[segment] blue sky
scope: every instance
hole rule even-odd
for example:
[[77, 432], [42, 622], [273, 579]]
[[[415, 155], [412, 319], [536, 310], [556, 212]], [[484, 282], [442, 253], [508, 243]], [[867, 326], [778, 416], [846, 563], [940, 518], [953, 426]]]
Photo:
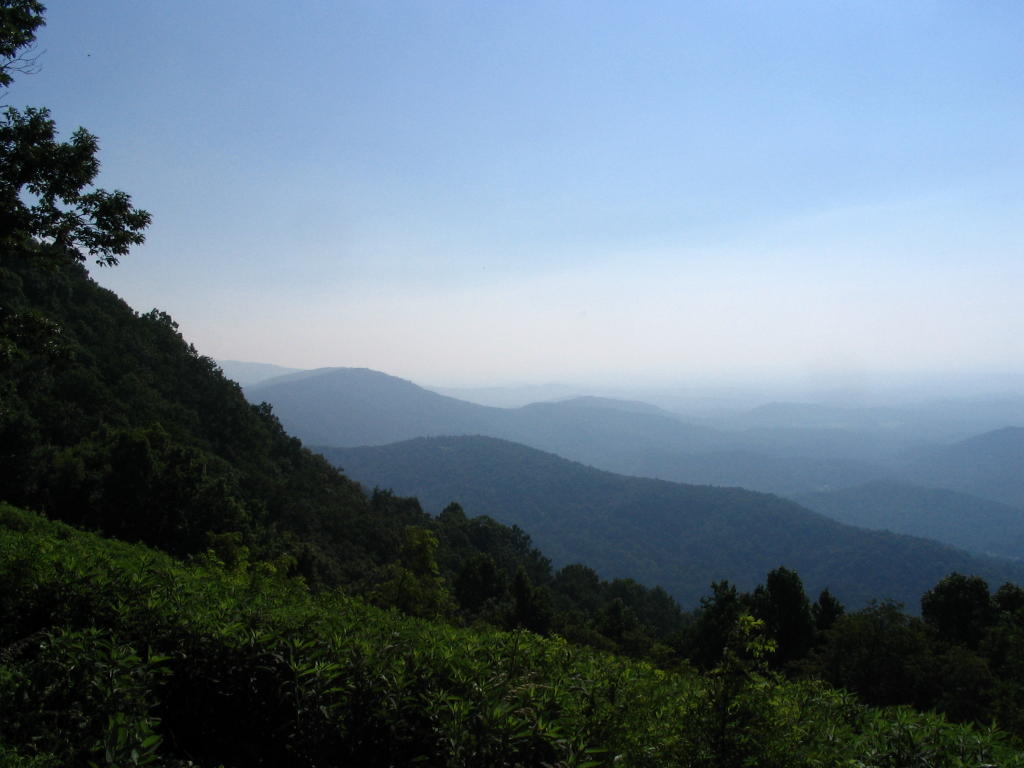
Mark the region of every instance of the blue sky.
[[155, 217], [148, 241], [114, 269], [93, 273], [142, 312], [156, 305], [172, 314], [204, 355], [298, 366], [362, 365], [432, 384], [623, 380], [669, 382], [903, 374], [1022, 373], [1024, 258], [1024, 5], [1019, 2], [752, 2], [449, 2], [329, 1], [53, 0], [40, 41], [42, 72], [16, 81], [7, 104], [48, 104], [62, 129], [85, 125], [102, 141], [103, 186], [125, 189]]

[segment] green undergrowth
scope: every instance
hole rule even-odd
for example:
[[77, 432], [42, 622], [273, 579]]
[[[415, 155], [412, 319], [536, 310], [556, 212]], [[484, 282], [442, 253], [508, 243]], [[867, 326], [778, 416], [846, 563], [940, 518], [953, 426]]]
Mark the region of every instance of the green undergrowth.
[[0, 504], [0, 765], [21, 766], [344, 766], [941, 766], [1024, 765], [1004, 735], [901, 709], [874, 710], [818, 683], [786, 683], [759, 665], [759, 622], [751, 619], [720, 666], [704, 677], [686, 668], [672, 672], [524, 632], [460, 629], [384, 611], [337, 592], [312, 595], [299, 580], [284, 578], [266, 563], [229, 568], [209, 555], [185, 564], [153, 550], [88, 534]]

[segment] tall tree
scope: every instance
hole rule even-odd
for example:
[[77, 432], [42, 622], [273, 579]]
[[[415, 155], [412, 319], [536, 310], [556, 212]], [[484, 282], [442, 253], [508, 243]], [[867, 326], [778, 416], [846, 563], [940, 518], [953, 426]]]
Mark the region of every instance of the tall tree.
[[710, 669], [720, 662], [729, 639], [734, 631], [740, 616], [746, 609], [744, 596], [740, 595], [735, 586], [724, 580], [711, 584], [712, 595], [701, 598], [695, 621], [690, 629], [689, 648], [692, 660], [702, 668]]
[[933, 628], [943, 639], [975, 649], [993, 620], [992, 603], [987, 582], [979, 577], [952, 573], [944, 578], [934, 587], [923, 595], [921, 601], [922, 617], [927, 625]]
[[[31, 107], [20, 110], [9, 106], [0, 120], [0, 247], [34, 253], [43, 252], [81, 262], [92, 257], [99, 265], [113, 265], [135, 245], [142, 244], [151, 214], [133, 206], [129, 195], [119, 190], [111, 192], [93, 186], [100, 169], [97, 138], [82, 127], [73, 132], [69, 141], [59, 141], [56, 123], [46, 108]], [[33, 0], [0, 0], [0, 88], [10, 85], [14, 72], [26, 71], [37, 28], [43, 24], [44, 5]]]
[[755, 590], [751, 599], [753, 615], [764, 621], [769, 635], [776, 643], [776, 650], [771, 660], [780, 667], [805, 656], [813, 641], [815, 628], [810, 605], [799, 576], [796, 572], [780, 566], [768, 573], [765, 584]]
[[845, 609], [839, 600], [826, 588], [819, 595], [817, 600], [811, 609], [816, 632], [820, 634], [828, 630], [845, 613]]

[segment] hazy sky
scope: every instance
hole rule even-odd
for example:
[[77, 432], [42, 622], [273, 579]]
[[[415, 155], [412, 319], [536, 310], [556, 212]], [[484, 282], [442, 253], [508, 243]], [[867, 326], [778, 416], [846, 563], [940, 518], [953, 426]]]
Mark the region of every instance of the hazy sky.
[[665, 381], [785, 375], [812, 379], [900, 372], [1024, 371], [1024, 3], [887, 0], [568, 2], [261, 0], [50, 0], [39, 75], [19, 78], [5, 99], [9, 105], [48, 105], [65, 132], [82, 124], [101, 138], [104, 187], [125, 189], [155, 217], [147, 242], [114, 268], [93, 273], [142, 312], [156, 306], [173, 314], [187, 337], [207, 356], [300, 366], [366, 366], [426, 383], [459, 384], [640, 377]]

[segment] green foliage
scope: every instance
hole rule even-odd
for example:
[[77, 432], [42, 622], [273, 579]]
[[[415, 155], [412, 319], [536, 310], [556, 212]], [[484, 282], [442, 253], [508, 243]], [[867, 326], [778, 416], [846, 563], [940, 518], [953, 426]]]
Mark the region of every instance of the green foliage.
[[90, 189], [99, 171], [97, 138], [82, 128], [77, 129], [68, 142], [58, 141], [56, 124], [46, 108], [7, 109], [0, 120], [0, 216], [3, 245], [23, 248], [25, 241], [45, 244], [47, 253], [84, 262], [87, 253], [101, 265], [113, 265], [135, 245], [142, 243], [151, 218], [149, 212], [132, 207], [130, 195], [118, 190]]
[[411, 526], [406, 529], [398, 562], [387, 565], [382, 571], [383, 581], [373, 591], [372, 600], [379, 605], [394, 607], [409, 615], [427, 618], [441, 618], [452, 613], [454, 605], [441, 577], [436, 555], [438, 544], [437, 538], [432, 532], [423, 528]]
[[772, 647], [762, 622], [742, 613], [720, 665], [705, 679], [684, 669], [674, 674], [530, 633], [463, 630], [388, 613], [332, 591], [312, 596], [302, 584], [263, 567], [228, 568], [211, 560], [186, 566], [144, 547], [108, 541], [0, 504], [0, 582], [13, 587], [0, 593], [0, 764], [20, 765], [313, 766], [321, 765], [554, 766], [864, 766], [1024, 764], [1000, 732], [948, 725], [941, 718], [902, 710], [879, 713], [817, 683], [787, 683], [766, 670]]
[[826, 642], [814, 655], [815, 667], [832, 683], [857, 693], [870, 702], [881, 705], [892, 705], [918, 702], [923, 694], [923, 687], [929, 685], [931, 670], [920, 666], [930, 656], [929, 647], [930, 639], [922, 622], [903, 613], [900, 605], [887, 602], [872, 605], [862, 611], [842, 616], [826, 634]]
[[712, 594], [702, 599], [696, 620], [690, 629], [688, 641], [689, 657], [701, 668], [708, 669], [718, 664], [741, 615], [746, 610], [745, 601], [733, 585], [726, 581], [711, 584]]
[[0, 4], [0, 87], [8, 87], [13, 79], [12, 72], [31, 72], [35, 61], [34, 56], [28, 55], [35, 41], [35, 34], [38, 28], [44, 25], [44, 6], [37, 0], [3, 0]]
[[[1024, 700], [1020, 675], [1024, 670], [1009, 662], [1015, 652], [1014, 617], [1003, 614], [999, 622], [988, 630], [980, 643], [967, 641], [970, 635], [959, 629], [955, 637], [937, 630], [935, 624], [905, 615], [897, 604], [881, 603], [839, 618], [821, 637], [816, 648], [801, 666], [805, 673], [853, 691], [868, 703], [879, 705], [911, 705], [919, 709], [939, 711], [954, 721], [988, 723], [996, 720], [1005, 728], [1022, 735], [1020, 718], [1015, 715]], [[963, 578], [954, 574], [929, 593], [931, 601], [950, 586], [962, 583]], [[938, 610], [934, 603], [929, 611]]]
[[[909, 605], [950, 571], [978, 573], [995, 583], [1024, 581], [1024, 565], [1006, 560], [976, 558], [936, 542], [843, 526], [778, 497], [734, 488], [686, 485], [609, 473], [505, 440], [466, 435], [415, 439], [387, 445], [320, 449], [331, 460], [360, 482], [417, 495], [426, 510], [440, 510], [454, 497], [472, 514], [487, 514], [504, 523], [520, 525], [557, 567], [583, 562], [606, 577], [629, 577], [646, 586], [660, 585], [686, 608], [696, 607], [709, 583], [727, 578], [744, 591], [752, 590], [769, 571], [781, 565], [799, 573], [804, 586], [815, 595], [826, 587], [849, 606], [862, 607], [874, 598], [895, 598]], [[335, 391], [325, 375], [321, 387], [296, 388], [284, 398], [285, 386], [268, 388], [264, 394], [308, 411], [313, 397], [329, 409], [323, 390]], [[546, 422], [542, 434], [555, 438], [560, 432]], [[364, 384], [360, 397], [370, 397]], [[425, 410], [430, 404], [417, 399]]]
[[[91, 188], [99, 170], [97, 138], [81, 127], [65, 142], [58, 141], [56, 125], [46, 108], [28, 108], [21, 110], [7, 107], [0, 122], [0, 248], [83, 261], [83, 249], [101, 265], [114, 265], [132, 246], [142, 243], [151, 218], [148, 212], [133, 207], [127, 193]], [[34, 44], [36, 31], [43, 23], [44, 6], [34, 0], [4, 0], [0, 6], [0, 87], [7, 87], [13, 79], [12, 72], [31, 72], [34, 58], [27, 54]]]
[[765, 622], [767, 631], [774, 641], [776, 647], [771, 659], [776, 666], [781, 667], [804, 657], [810, 648], [814, 639], [815, 627], [810, 604], [798, 574], [782, 566], [768, 573], [764, 585], [757, 587], [752, 594], [750, 599], [753, 615]]
[[702, 764], [730, 768], [747, 765], [777, 765], [785, 754], [785, 749], [779, 750], [778, 737], [784, 731], [773, 720], [771, 702], [771, 679], [765, 676], [768, 658], [775, 650], [775, 644], [765, 635], [765, 622], [744, 613], [738, 616], [725, 646], [721, 663], [709, 672], [703, 695], [704, 705], [698, 709], [701, 724], [698, 730], [699, 740], [695, 746]]
[[834, 624], [845, 612], [845, 608], [840, 602], [828, 589], [823, 589], [818, 598], [811, 608], [812, 615], [816, 632], [820, 634], [831, 628]]
[[970, 577], [957, 573], [952, 573], [923, 595], [921, 600], [922, 618], [943, 639], [975, 649], [993, 620], [993, 608], [988, 585], [981, 577]]
[[534, 586], [524, 568], [520, 567], [516, 572], [512, 585], [511, 591], [513, 603], [507, 623], [512, 627], [525, 629], [542, 634], [549, 630], [552, 618], [551, 598], [546, 588]]
[[[1, 254], [0, 304], [21, 317], [47, 318], [39, 334], [11, 330], [17, 350], [0, 367], [0, 498], [43, 510], [54, 517], [130, 541], [142, 541], [179, 556], [204, 556], [208, 549], [228, 563], [245, 551], [248, 561], [287, 564], [315, 588], [340, 586], [414, 615], [562, 633], [577, 640], [642, 656], [664, 655], [671, 636], [682, 628], [683, 615], [668, 595], [625, 580], [609, 585], [597, 580], [590, 595], [559, 596], [549, 560], [536, 549], [525, 532], [484, 517], [468, 518], [456, 504], [435, 519], [425, 514], [416, 501], [378, 490], [369, 495], [284, 432], [267, 407], [247, 404], [240, 390], [182, 339], [172, 318], [157, 310], [140, 316], [90, 280], [78, 264], [47, 266], [23, 254]], [[618, 598], [640, 621], [629, 637], [606, 638], [599, 629], [598, 613]], [[409, 566], [406, 536], [411, 527], [435, 539], [436, 573]], [[521, 568], [529, 584], [515, 582]]]
[[[32, 744], [40, 753], [57, 756], [65, 766], [86, 758], [89, 765], [145, 766], [155, 764], [162, 737], [155, 730], [160, 720], [152, 714], [158, 696], [160, 679], [168, 672], [162, 665], [166, 659], [149, 653], [143, 658], [131, 647], [113, 640], [108, 634], [95, 628], [76, 630], [63, 628], [39, 633], [34, 642], [22, 642], [14, 652], [9, 652], [0, 687], [0, 718], [4, 723], [4, 738], [13, 743]], [[74, 741], [67, 739], [70, 733], [76, 734]]]

